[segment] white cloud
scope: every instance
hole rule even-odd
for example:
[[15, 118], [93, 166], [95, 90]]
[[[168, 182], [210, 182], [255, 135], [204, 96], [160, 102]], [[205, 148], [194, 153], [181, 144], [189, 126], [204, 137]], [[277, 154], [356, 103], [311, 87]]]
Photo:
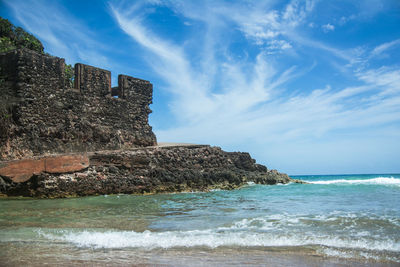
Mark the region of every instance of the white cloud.
[[354, 15], [347, 16], [343, 16], [339, 19], [338, 23], [341, 27], [342, 26], [349, 22], [350, 21], [354, 20], [354, 18], [355, 20], [357, 16], [353, 14]]
[[111, 64], [101, 51], [108, 49], [104, 44], [96, 40], [95, 33], [90, 30], [76, 18], [69, 14], [69, 12], [55, 2], [50, 1], [14, 0], [12, 1], [6, 1], [5, 4], [12, 9], [17, 20], [22, 24], [24, 28], [35, 35], [44, 43], [45, 49], [49, 53], [66, 59], [70, 63], [74, 63], [82, 61], [87, 64], [90, 64], [105, 68], [110, 66]]
[[373, 57], [381, 55], [382, 53], [390, 49], [391, 49], [396, 46], [400, 45], [400, 39], [395, 39], [397, 40], [392, 40], [394, 41], [384, 43], [374, 48], [371, 53], [370, 56]]
[[315, 1], [308, 0], [304, 2], [293, 0], [286, 5], [282, 11], [273, 9], [269, 2], [264, 2], [260, 1], [257, 5], [252, 6], [244, 5], [226, 7], [223, 9], [224, 13], [218, 13], [219, 16], [224, 16], [226, 20], [230, 20], [234, 22], [245, 35], [248, 39], [253, 40], [256, 44], [261, 45], [265, 44], [265, 43], [281, 36], [285, 36], [289, 33], [293, 31], [300, 25], [305, 23], [307, 17], [313, 9], [315, 5]]
[[335, 26], [329, 23], [321, 26], [324, 32], [326, 32], [326, 33], [330, 31], [334, 31], [335, 30]]
[[[224, 59], [216, 60], [218, 51], [213, 45], [205, 44], [211, 64], [194, 69], [193, 52], [197, 61], [202, 61], [203, 51], [187, 51], [185, 47], [159, 37], [133, 14], [127, 14], [122, 10], [113, 8], [113, 13], [121, 28], [136, 41], [149, 50], [151, 54], [162, 60], [161, 64], [153, 65], [155, 71], [164, 78], [168, 85], [167, 90], [173, 93], [173, 102], [169, 105], [180, 123], [168, 129], [155, 129], [159, 140], [180, 141], [215, 144], [230, 148], [248, 142], [261, 145], [253, 151], [263, 160], [272, 156], [263, 149], [273, 148], [276, 152], [280, 147], [291, 151], [290, 144], [298, 149], [312, 146], [317, 140], [332, 138], [332, 133], [340, 131], [355, 132], [365, 129], [370, 134], [388, 124], [398, 123], [400, 116], [400, 95], [399, 70], [394, 68], [383, 68], [358, 70], [355, 75], [361, 85], [352, 87], [336, 88], [327, 87], [322, 89], [308, 88], [306, 92], [288, 94], [285, 85], [304, 73], [293, 65], [281, 70], [269, 57], [267, 53], [259, 53], [255, 60], [239, 61], [232, 60], [228, 53]], [[324, 51], [348, 63], [348, 70], [358, 65], [352, 51], [346, 52], [287, 30], [283, 26], [297, 27], [313, 7], [301, 7], [296, 1], [292, 1], [281, 13], [275, 10], [269, 10], [262, 12], [258, 9], [252, 9], [248, 12], [244, 12], [243, 7], [228, 10], [229, 18], [220, 17], [208, 21], [196, 15], [196, 10], [188, 10], [181, 6], [183, 16], [189, 14], [194, 23], [199, 20], [207, 24], [208, 33], [198, 33], [200, 40], [203, 34], [212, 34], [210, 39], [217, 43], [219, 32], [233, 25], [220, 23], [226, 19], [235, 23], [247, 38], [254, 40], [272, 50], [293, 49], [291, 43], [280, 38], [285, 35], [290, 41]], [[219, 87], [215, 89], [209, 81], [219, 80]], [[386, 50], [391, 44], [376, 49], [377, 52]], [[327, 24], [327, 30], [333, 30], [335, 26]], [[279, 156], [295, 160], [284, 153]], [[221, 10], [217, 8], [212, 11], [220, 14]], [[316, 154], [325, 155], [322, 151], [315, 151]], [[351, 148], [342, 148], [346, 151]]]
[[286, 50], [292, 48], [292, 45], [288, 42], [284, 40], [278, 40], [274, 39], [276, 40], [272, 40], [267, 43], [267, 48], [270, 53], [272, 53], [275, 51], [281, 51]]
[[[381, 88], [383, 79], [368, 79], [372, 74], [367, 72], [358, 74], [360, 81], [365, 82], [366, 86], [333, 90], [328, 88], [320, 90], [315, 90], [308, 94], [302, 95], [295, 95], [288, 99], [281, 96], [284, 91], [283, 85], [295, 75], [293, 68], [278, 72], [275, 66], [269, 62], [267, 55], [259, 54], [256, 61], [252, 63], [250, 71], [245, 71], [250, 66], [237, 62], [219, 64], [216, 68], [223, 69], [221, 78], [223, 88], [216, 94], [207, 84], [206, 80], [215, 78], [211, 76], [202, 76], [202, 70], [194, 70], [191, 65], [190, 57], [177, 46], [157, 37], [142, 25], [141, 21], [135, 20], [133, 14], [128, 18], [122, 11], [113, 9], [114, 14], [121, 27], [135, 40], [140, 43], [163, 60], [163, 68], [155, 67], [156, 71], [162, 75], [169, 83], [169, 90], [177, 95], [178, 99], [172, 106], [176, 115], [184, 119], [184, 126], [169, 130], [159, 131], [159, 137], [164, 138], [186, 138], [190, 137], [198, 141], [206, 139], [206, 136], [221, 136], [220, 142], [225, 143], [227, 135], [231, 135], [234, 140], [251, 137], [263, 139], [267, 137], [274, 139], [294, 138], [300, 136], [319, 136], [330, 130], [356, 126], [369, 126], [371, 121], [376, 122], [375, 115], [370, 113], [371, 108], [366, 108], [368, 103], [357, 107], [346, 106], [345, 103], [357, 101], [353, 97], [359, 94], [376, 90], [382, 93], [387, 91], [389, 87]], [[290, 44], [282, 40], [271, 40], [269, 44], [281, 49], [290, 48]], [[386, 78], [396, 76], [397, 71], [378, 70], [379, 75]], [[294, 11], [292, 7], [286, 9], [284, 18], [291, 18]], [[393, 116], [387, 116], [387, 121], [394, 120]], [[389, 99], [380, 99], [387, 104]], [[332, 53], [339, 53], [333, 49]], [[376, 106], [373, 111], [377, 111]]]
[[312, 1], [308, 0], [304, 2], [301, 2], [297, 0], [292, 0], [286, 7], [282, 15], [283, 21], [285, 22], [286, 26], [291, 25], [289, 26], [295, 27], [299, 25], [301, 23], [303, 23], [308, 14], [312, 11], [315, 5], [315, 1]]

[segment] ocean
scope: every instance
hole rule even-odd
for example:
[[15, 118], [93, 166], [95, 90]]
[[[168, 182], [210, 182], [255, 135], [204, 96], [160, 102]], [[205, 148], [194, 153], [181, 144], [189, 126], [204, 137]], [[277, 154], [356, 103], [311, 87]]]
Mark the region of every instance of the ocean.
[[262, 185], [250, 184], [238, 190], [149, 195], [109, 195], [64, 199], [29, 199], [3, 198], [0, 202], [0, 265], [11, 266], [73, 265], [112, 266], [140, 265], [163, 266], [240, 266], [244, 265], [259, 266], [400, 266], [400, 174], [376, 174], [370, 175], [333, 175], [291, 176], [306, 181], [310, 184]]

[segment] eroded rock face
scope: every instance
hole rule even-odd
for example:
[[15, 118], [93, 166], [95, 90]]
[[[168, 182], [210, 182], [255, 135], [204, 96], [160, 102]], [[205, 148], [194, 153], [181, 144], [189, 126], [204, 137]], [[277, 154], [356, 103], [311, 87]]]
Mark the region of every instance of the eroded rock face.
[[216, 188], [225, 189], [233, 189], [250, 182], [265, 184], [287, 183], [293, 181], [286, 175], [273, 170], [269, 170], [264, 166], [255, 163], [248, 153], [234, 152], [226, 152], [217, 147], [203, 146], [181, 147], [153, 147], [122, 151], [115, 151], [88, 153], [87, 155], [61, 156], [48, 158], [36, 159], [37, 166], [42, 166], [43, 161], [48, 164], [47, 168], [41, 169], [37, 167], [29, 169], [32, 174], [28, 180], [13, 178], [5, 172], [12, 164], [0, 168], [0, 175], [3, 179], [0, 183], [0, 193], [8, 195], [18, 195], [40, 197], [58, 197], [124, 193], [128, 194], [137, 193], [147, 193], [193, 191], [205, 191]]

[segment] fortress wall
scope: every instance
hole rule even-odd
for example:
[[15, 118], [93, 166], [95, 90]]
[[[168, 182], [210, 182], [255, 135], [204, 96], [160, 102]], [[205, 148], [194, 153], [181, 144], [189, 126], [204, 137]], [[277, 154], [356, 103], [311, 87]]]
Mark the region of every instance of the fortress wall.
[[[15, 95], [15, 90], [16, 85], [17, 81], [17, 53], [9, 53], [5, 54], [0, 55], [0, 79], [2, 80], [0, 89], [3, 90], [0, 92], [3, 97], [5, 93], [6, 94], [10, 94]], [[10, 90], [7, 88], [13, 88], [14, 90]]]
[[65, 75], [64, 73], [65, 63], [64, 59], [40, 54], [30, 50], [24, 49], [17, 50], [14, 50], [8, 53], [0, 55], [0, 62], [1, 76], [7, 82], [1, 86], [2, 90], [2, 93], [11, 94], [17, 97], [28, 100], [36, 97], [40, 97], [47, 94], [47, 88], [51, 88], [64, 89], [65, 85]]
[[105, 96], [110, 95], [111, 91], [111, 73], [110, 71], [79, 63], [75, 64], [75, 88], [79, 90], [82, 94], [89, 95]]
[[118, 87], [120, 90], [120, 97], [128, 99], [140, 99], [144, 101], [146, 101], [150, 104], [152, 101], [152, 93], [153, 89], [152, 84], [148, 81], [120, 74], [118, 77]]
[[[5, 104], [5, 98], [1, 98], [0, 103], [10, 113], [7, 120], [8, 124], [1, 127], [8, 130], [4, 133], [0, 130], [0, 159], [5, 160], [57, 153], [82, 152], [101, 150], [109, 150], [149, 146], [156, 144], [156, 138], [151, 128], [148, 124], [149, 104], [151, 100], [151, 92], [146, 91], [147, 95], [137, 95], [126, 98], [112, 98], [111, 93], [111, 72], [82, 64], [76, 64], [77, 82], [77, 90], [66, 88], [64, 69], [65, 65], [64, 59], [40, 54], [27, 50], [16, 50], [0, 56], [0, 62], [1, 74], [4, 78], [0, 88], [3, 95], [13, 95], [13, 101]], [[148, 81], [147, 88], [153, 87]]]

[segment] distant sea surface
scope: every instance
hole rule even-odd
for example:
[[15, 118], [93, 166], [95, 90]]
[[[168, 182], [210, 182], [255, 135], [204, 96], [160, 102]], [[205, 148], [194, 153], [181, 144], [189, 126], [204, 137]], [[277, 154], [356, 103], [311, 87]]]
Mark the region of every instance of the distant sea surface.
[[45, 264], [58, 265], [128, 265], [132, 264], [181, 266], [194, 265], [207, 265], [229, 266], [233, 265], [308, 266], [400, 266], [400, 174], [376, 174], [369, 175], [291, 176], [306, 181], [310, 184], [292, 184], [271, 186], [250, 184], [240, 189], [231, 191], [215, 191], [204, 193], [183, 193], [140, 196], [136, 195], [117, 195], [62, 199], [0, 199], [0, 265], [11, 266], [25, 265], [40, 266]]

